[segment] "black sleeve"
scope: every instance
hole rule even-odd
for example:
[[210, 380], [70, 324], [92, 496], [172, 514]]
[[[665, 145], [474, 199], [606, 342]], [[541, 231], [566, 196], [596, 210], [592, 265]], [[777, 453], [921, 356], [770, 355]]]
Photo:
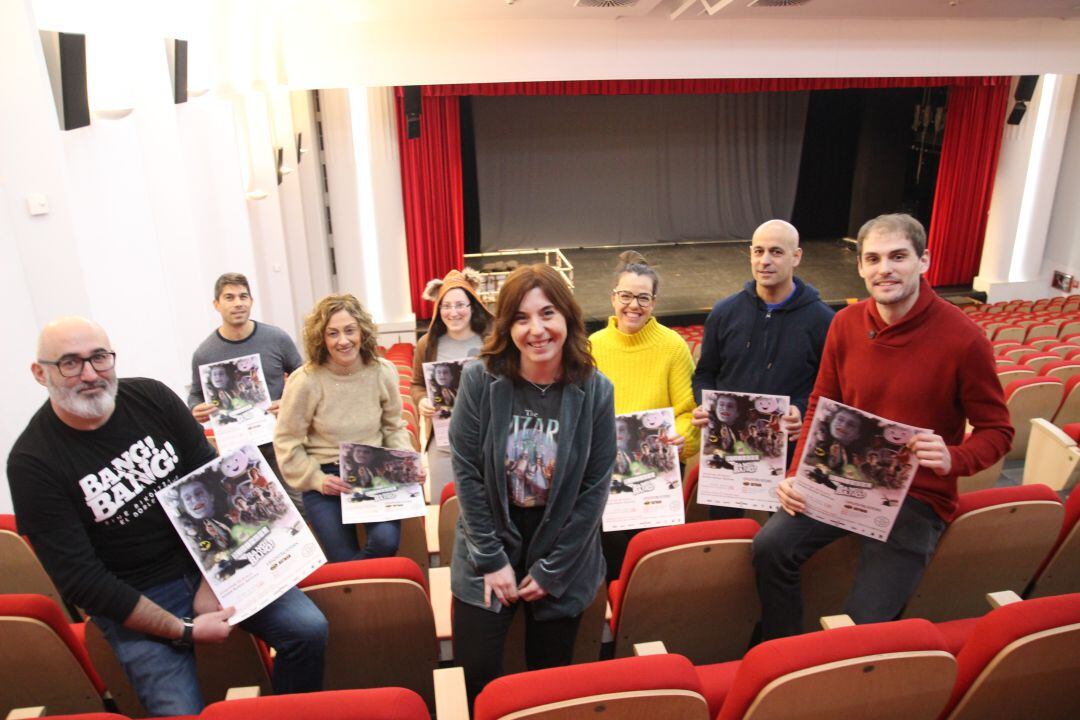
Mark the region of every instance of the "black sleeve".
[[155, 380], [147, 380], [148, 388], [159, 410], [164, 414], [167, 423], [172, 429], [178, 443], [177, 452], [180, 458], [180, 474], [185, 475], [214, 459], [217, 454], [207, 440], [202, 426], [195, 420], [190, 411], [178, 395], [165, 385]]
[[716, 377], [719, 373], [722, 363], [718, 336], [720, 320], [718, 307], [714, 307], [707, 318], [704, 329], [701, 347], [701, 353], [692, 380], [693, 393], [696, 404], [702, 404], [702, 390], [715, 390]]
[[7, 468], [19, 531], [27, 536], [40, 562], [65, 599], [83, 609], [91, 615], [101, 615], [122, 623], [134, 608], [141, 594], [138, 590], [119, 579], [106, 568], [93, 549], [71, 495], [66, 493], [46, 466], [24, 453], [13, 454], [9, 459]]

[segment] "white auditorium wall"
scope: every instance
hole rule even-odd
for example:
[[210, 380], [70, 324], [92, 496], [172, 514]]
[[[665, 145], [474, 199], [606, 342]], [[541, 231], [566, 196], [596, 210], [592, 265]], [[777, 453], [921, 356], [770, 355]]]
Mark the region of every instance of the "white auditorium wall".
[[[1074, 95], [1068, 133], [1063, 155], [1048, 235], [1042, 271], [1043, 277], [1049, 280], [1055, 270], [1066, 272], [1080, 280], [1080, 91]], [[1078, 288], [1074, 293], [1080, 292]]]

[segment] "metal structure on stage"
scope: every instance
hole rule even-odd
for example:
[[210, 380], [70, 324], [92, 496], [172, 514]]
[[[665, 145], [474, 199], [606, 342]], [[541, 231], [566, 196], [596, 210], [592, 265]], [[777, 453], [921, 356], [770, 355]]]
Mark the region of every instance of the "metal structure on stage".
[[489, 306], [494, 305], [496, 298], [508, 275], [514, 270], [521, 266], [537, 262], [542, 262], [554, 268], [566, 281], [570, 288], [574, 289], [574, 268], [560, 249], [516, 249], [479, 253], [465, 254], [466, 265], [480, 272], [482, 279], [478, 293], [482, 301]]

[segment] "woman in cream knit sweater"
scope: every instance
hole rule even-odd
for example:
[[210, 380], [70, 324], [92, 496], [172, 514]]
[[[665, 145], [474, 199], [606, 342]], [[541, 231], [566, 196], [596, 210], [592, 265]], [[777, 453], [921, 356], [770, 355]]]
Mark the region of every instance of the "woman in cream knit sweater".
[[354, 525], [342, 525], [340, 495], [352, 489], [341, 479], [339, 467], [339, 442], [349, 442], [408, 450], [413, 449], [403, 419], [397, 372], [392, 364], [376, 355], [376, 325], [354, 296], [345, 294], [324, 297], [305, 320], [304, 337], [306, 364], [288, 377], [274, 435], [275, 453], [284, 481], [302, 493], [306, 517], [331, 562], [395, 555], [400, 541], [400, 521], [365, 523], [367, 547], [360, 549]]

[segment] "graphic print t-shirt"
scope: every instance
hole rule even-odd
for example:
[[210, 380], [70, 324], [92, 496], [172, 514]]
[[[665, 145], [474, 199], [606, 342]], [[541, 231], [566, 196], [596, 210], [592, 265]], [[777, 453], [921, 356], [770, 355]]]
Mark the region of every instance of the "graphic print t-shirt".
[[155, 491], [210, 461], [216, 455], [180, 398], [158, 381], [146, 379], [120, 379], [114, 415], [99, 429], [79, 432], [61, 422], [47, 401], [15, 444], [8, 461], [8, 472], [19, 531], [29, 536], [43, 565], [66, 598], [91, 612], [122, 620], [135, 604], [139, 591], [174, 578], [192, 569], [190, 557], [155, 497]]
[[562, 385], [553, 385], [544, 392], [527, 383], [515, 384], [513, 408], [506, 449], [506, 473], [510, 503], [520, 507], [545, 507], [554, 473], [557, 448], [562, 391]]

